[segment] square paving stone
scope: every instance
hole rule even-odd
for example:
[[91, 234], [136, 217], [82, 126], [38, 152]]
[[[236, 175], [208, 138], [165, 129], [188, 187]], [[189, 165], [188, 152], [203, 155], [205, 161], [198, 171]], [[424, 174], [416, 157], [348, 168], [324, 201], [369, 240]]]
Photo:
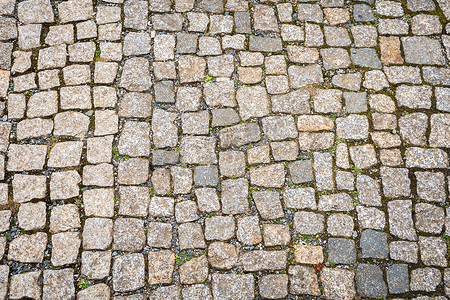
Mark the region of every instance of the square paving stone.
[[205, 254], [199, 257], [195, 257], [181, 265], [180, 270], [180, 282], [183, 284], [190, 284], [201, 283], [208, 279], [209, 272], [208, 265], [208, 261]]
[[168, 250], [163, 250], [155, 252], [148, 252], [148, 265], [149, 278], [148, 280], [149, 284], [153, 284], [172, 283], [172, 278], [174, 269], [175, 259], [175, 255], [172, 251]]
[[102, 163], [97, 165], [87, 165], [83, 167], [83, 185], [90, 185], [104, 187], [113, 186], [114, 182], [113, 164]]
[[289, 227], [288, 225], [276, 224], [263, 224], [263, 233], [264, 245], [268, 247], [276, 246], [281, 245], [279, 246], [284, 246], [288, 245], [291, 239], [289, 231]]
[[60, 270], [45, 270], [43, 273], [43, 288], [42, 299], [52, 299], [63, 298], [69, 299], [75, 297], [74, 274], [74, 269], [62, 269]]
[[333, 263], [338, 264], [346, 264], [350, 265], [356, 263], [356, 250], [355, 243], [353, 240], [341, 238], [328, 238], [328, 260]]
[[446, 267], [447, 265], [446, 252], [447, 248], [444, 240], [438, 237], [429, 237], [419, 236], [419, 245], [421, 260], [425, 265], [430, 266], [437, 266]]
[[156, 168], [158, 169], [154, 169], [151, 179], [153, 190], [157, 195], [168, 195], [171, 190], [170, 173], [170, 169], [160, 168]]
[[22, 203], [19, 208], [19, 211], [17, 216], [19, 223], [19, 227], [27, 231], [32, 230], [39, 230], [44, 228], [46, 224], [46, 206], [45, 202], [39, 202], [35, 203]]
[[81, 242], [80, 232], [64, 232], [52, 235], [51, 244], [52, 242], [52, 252], [51, 261], [53, 266], [59, 266], [76, 263]]
[[10, 144], [8, 151], [8, 156], [7, 171], [24, 171], [39, 170], [43, 169], [45, 163], [45, 159], [47, 152], [47, 146], [43, 145], [26, 145]]
[[41, 295], [41, 288], [39, 282], [43, 271], [35, 271], [12, 275], [10, 284], [9, 293], [9, 297], [12, 299], [19, 299], [25, 297], [36, 299], [40, 299]]
[[23, 202], [27, 202], [33, 199], [45, 198], [47, 189], [46, 177], [41, 175], [33, 175], [15, 174], [12, 181], [13, 195], [14, 202], [22, 203]]
[[323, 232], [324, 228], [324, 216], [320, 214], [313, 213], [313, 212], [300, 211], [295, 213], [294, 218], [294, 227], [295, 231], [301, 234], [310, 235], [317, 234]]
[[383, 191], [385, 196], [393, 198], [403, 196], [409, 196], [410, 192], [410, 181], [408, 175], [408, 169], [402, 168], [395, 168], [381, 167], [380, 171], [383, 187]]
[[324, 259], [323, 254], [323, 250], [321, 246], [316, 246], [297, 244], [298, 245], [294, 245], [295, 255], [295, 259], [296, 263], [307, 264], [311, 264], [316, 265], [322, 263]]
[[369, 264], [359, 264], [356, 271], [356, 277], [355, 275], [357, 289], [358, 293], [363, 296], [372, 298], [383, 297], [383, 298], [387, 296], [387, 289], [386, 284], [383, 279], [383, 271], [378, 266]]
[[420, 198], [428, 201], [439, 202], [445, 200], [445, 190], [444, 177], [443, 173], [437, 172], [414, 172], [417, 182], [417, 193]]
[[83, 192], [83, 197], [84, 211], [85, 215], [89, 217], [93, 216], [100, 217], [106, 217], [106, 218], [114, 216], [114, 189], [104, 188], [102, 189], [93, 189], [87, 190]]
[[175, 200], [174, 199], [169, 197], [165, 197], [153, 196], [150, 201], [149, 210], [149, 215], [155, 217], [169, 217], [174, 215], [174, 204]]
[[405, 61], [408, 63], [417, 64], [436, 65], [440, 65], [444, 64], [444, 58], [441, 50], [442, 50], [440, 43], [433, 39], [426, 37], [415, 36], [411, 37], [402, 37], [402, 42], [405, 54]]
[[138, 184], [142, 184], [148, 181], [149, 175], [149, 163], [148, 159], [138, 158], [130, 158], [120, 162], [118, 167], [117, 174], [117, 183], [127, 185]]
[[213, 164], [217, 163], [217, 159], [216, 155], [214, 151], [216, 142], [216, 138], [204, 137], [200, 137], [193, 136], [182, 138], [180, 147], [181, 161], [182, 163], [191, 164]]
[[240, 151], [225, 151], [219, 153], [219, 162], [220, 172], [222, 176], [231, 177], [242, 177], [245, 173], [245, 169], [246, 165], [245, 160], [245, 154]]
[[212, 287], [213, 295], [215, 299], [251, 299], [254, 295], [255, 282], [254, 281], [253, 275], [249, 274], [240, 275], [234, 274], [214, 274], [212, 277]]
[[221, 199], [222, 205], [222, 212], [225, 214], [238, 214], [247, 212], [249, 209], [248, 198], [247, 200], [248, 192], [248, 180], [241, 178], [243, 179], [231, 179], [222, 181], [222, 195]]
[[173, 193], [176, 194], [186, 194], [190, 193], [193, 185], [193, 174], [192, 170], [188, 168], [179, 166], [172, 166], [170, 170], [171, 170], [171, 173], [173, 185]]
[[203, 212], [211, 212], [218, 211], [220, 208], [220, 204], [217, 192], [214, 188], [199, 188], [195, 190], [195, 195], [197, 199], [197, 202], [199, 210]]
[[386, 274], [390, 294], [400, 294], [405, 293], [409, 291], [409, 280], [408, 265], [404, 264], [394, 264], [387, 269]]
[[81, 157], [82, 152], [83, 144], [82, 142], [72, 141], [57, 143], [51, 148], [47, 165], [49, 167], [54, 167], [59, 168], [75, 166], [79, 165]]
[[23, 263], [42, 263], [44, 256], [44, 252], [46, 248], [48, 238], [46, 233], [39, 232], [29, 235], [27, 234], [21, 235], [16, 238], [12, 240], [9, 246], [8, 256], [8, 260], [17, 261]]
[[258, 211], [261, 218], [266, 220], [282, 218], [284, 215], [283, 208], [281, 204], [280, 197], [279, 193], [274, 191], [258, 191], [252, 193], [252, 197], [255, 202]]
[[232, 244], [221, 242], [214, 242], [209, 245], [208, 250], [208, 261], [211, 267], [223, 270], [228, 270], [232, 268], [237, 265], [238, 259], [238, 254], [236, 246]]
[[145, 282], [145, 263], [143, 254], [139, 253], [131, 253], [115, 257], [113, 261], [112, 273], [113, 287], [114, 291], [122, 292], [126, 292], [136, 290], [144, 286]]
[[195, 201], [187, 200], [184, 201], [176, 203], [175, 208], [175, 216], [177, 223], [182, 223], [194, 221], [198, 219], [199, 217], [197, 213], [197, 205]]
[[442, 230], [444, 223], [444, 210], [443, 208], [426, 203], [417, 203], [415, 207], [416, 228], [423, 232], [435, 234], [440, 234]]
[[201, 225], [197, 223], [186, 223], [179, 225], [178, 230], [179, 245], [181, 250], [189, 249], [206, 248], [206, 245], [204, 240], [204, 236]]
[[147, 228], [147, 243], [150, 247], [163, 248], [170, 248], [172, 244], [172, 225], [167, 223], [153, 222], [149, 222]]
[[258, 284], [260, 293], [262, 297], [271, 299], [284, 298], [288, 293], [288, 275], [284, 274], [276, 274], [278, 275], [272, 274], [274, 275], [266, 275], [258, 279]]
[[376, 229], [380, 230], [384, 229], [386, 223], [385, 220], [385, 213], [377, 208], [369, 207], [358, 206], [356, 209], [357, 209], [359, 227], [363, 229]]
[[102, 279], [108, 276], [110, 271], [111, 263], [111, 251], [107, 250], [108, 251], [83, 251], [81, 255], [81, 274], [86, 276], [89, 279]]
[[315, 196], [315, 192], [313, 188], [293, 188], [289, 189], [286, 189], [283, 194], [284, 205], [288, 208], [304, 209], [307, 208], [316, 209], [317, 207]]
[[78, 207], [74, 204], [62, 204], [64, 205], [59, 205], [52, 208], [50, 218], [50, 233], [56, 233], [76, 229], [81, 228], [80, 214]]
[[224, 241], [235, 237], [235, 222], [233, 216], [214, 216], [205, 220], [205, 238], [208, 240], [220, 240]]
[[314, 180], [314, 176], [312, 166], [312, 160], [300, 160], [292, 163], [288, 165], [288, 170], [290, 177], [290, 178], [294, 184], [299, 184], [313, 181]]
[[349, 215], [340, 213], [336, 213], [330, 215], [327, 220], [327, 229], [328, 233], [334, 236], [339, 236], [350, 237], [353, 235], [354, 223], [353, 218]]
[[360, 246], [362, 253], [362, 257], [367, 258], [376, 258], [383, 259], [388, 257], [389, 249], [388, 250], [387, 237], [384, 232], [380, 232], [369, 229], [366, 230], [361, 233]]
[[237, 230], [237, 239], [245, 245], [254, 245], [259, 243], [262, 241], [260, 225], [259, 224], [259, 220], [257, 216], [250, 216], [248, 217], [242, 217], [238, 219]]
[[96, 298], [98, 299], [105, 298], [109, 297], [110, 293], [110, 287], [103, 283], [99, 283], [91, 286], [77, 293], [77, 299], [82, 300], [86, 300]]
[[148, 209], [150, 201], [149, 189], [147, 187], [129, 186], [119, 186], [119, 214], [122, 215], [132, 216], [139, 217], [146, 217], [148, 213]]
[[145, 245], [146, 239], [144, 228], [144, 224], [143, 220], [132, 218], [117, 218], [114, 223], [113, 244], [113, 249], [121, 251], [136, 252], [141, 251]]
[[353, 299], [356, 294], [354, 282], [354, 278], [355, 276], [354, 271], [350, 270], [334, 268], [323, 268], [321, 274], [320, 279], [323, 285], [324, 294], [327, 298], [344, 299]]
[[441, 283], [442, 275], [439, 270], [434, 268], [427, 267], [425, 268], [421, 268], [415, 269], [411, 271], [410, 280], [410, 287], [411, 291], [423, 291], [430, 292], [435, 291], [437, 286]]
[[218, 177], [218, 171], [217, 166], [213, 165], [208, 165], [210, 166], [199, 166], [195, 167], [194, 172], [194, 182], [196, 186], [215, 186], [217, 185], [219, 180]]
[[417, 244], [418, 243], [413, 242], [403, 241], [394, 241], [396, 242], [391, 242], [389, 246], [390, 250], [390, 255], [391, 259], [407, 262], [412, 263], [417, 263], [418, 259], [419, 248]]
[[283, 186], [285, 181], [285, 175], [284, 164], [277, 163], [279, 164], [272, 164], [263, 166], [255, 167], [250, 168], [250, 178], [251, 184], [264, 187], [268, 187], [278, 188]]

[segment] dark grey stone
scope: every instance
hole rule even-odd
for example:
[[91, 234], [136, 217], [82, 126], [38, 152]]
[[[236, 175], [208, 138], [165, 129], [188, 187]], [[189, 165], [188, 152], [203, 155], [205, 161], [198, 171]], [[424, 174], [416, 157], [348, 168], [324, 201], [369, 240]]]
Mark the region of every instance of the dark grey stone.
[[387, 289], [386, 284], [383, 279], [383, 273], [379, 266], [368, 264], [359, 264], [357, 268], [355, 279], [356, 279], [357, 292], [364, 297], [374, 298], [383, 297], [383, 298], [387, 296]]
[[375, 20], [375, 19], [374, 15], [370, 6], [365, 4], [355, 4], [353, 7], [353, 16], [356, 22], [370, 22]]
[[411, 37], [403, 37], [402, 42], [405, 55], [405, 62], [414, 64], [437, 65], [441, 65], [445, 64], [445, 60], [442, 47], [439, 41], [428, 37], [418, 36]]
[[155, 83], [154, 87], [155, 95], [155, 100], [156, 102], [165, 103], [175, 103], [175, 95], [174, 91], [173, 82], [171, 81], [163, 81]]
[[194, 182], [196, 186], [216, 186], [218, 183], [218, 171], [217, 166], [213, 165], [209, 166], [199, 166], [195, 167], [194, 172]]
[[362, 251], [362, 258], [375, 258], [384, 259], [388, 257], [389, 249], [388, 250], [387, 237], [385, 232], [379, 232], [369, 229], [363, 232], [361, 236], [360, 242], [360, 246]]
[[328, 260], [333, 263], [338, 264], [352, 264], [356, 262], [356, 252], [355, 243], [352, 239], [338, 238], [328, 238]]
[[408, 264], [394, 264], [387, 269], [387, 280], [390, 294], [398, 294], [405, 293], [409, 291], [409, 281]]

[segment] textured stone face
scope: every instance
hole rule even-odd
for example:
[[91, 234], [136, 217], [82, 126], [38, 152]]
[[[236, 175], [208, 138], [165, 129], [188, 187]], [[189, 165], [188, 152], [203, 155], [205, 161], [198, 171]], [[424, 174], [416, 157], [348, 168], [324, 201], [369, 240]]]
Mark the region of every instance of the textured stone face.
[[450, 233], [449, 183], [450, 115], [450, 7], [447, 0], [274, 1], [216, 0], [63, 0], [0, 0], [0, 299], [111, 299], [125, 300], [196, 299], [214, 300], [255, 299], [357, 299], [444, 298], [450, 296], [447, 237]]

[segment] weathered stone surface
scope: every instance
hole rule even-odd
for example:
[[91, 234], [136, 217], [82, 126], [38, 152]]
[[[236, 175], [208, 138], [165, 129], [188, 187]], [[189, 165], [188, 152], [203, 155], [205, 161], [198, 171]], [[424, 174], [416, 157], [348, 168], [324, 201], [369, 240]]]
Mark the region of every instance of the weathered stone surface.
[[152, 85], [152, 83], [149, 71], [149, 63], [147, 59], [143, 58], [136, 58], [138, 57], [126, 60], [124, 65], [121, 79], [120, 86], [128, 90], [136, 92], [148, 90]]
[[113, 290], [116, 291], [123, 292], [132, 291], [140, 288], [144, 286], [145, 282], [145, 267], [144, 256], [139, 253], [132, 253], [115, 257], [113, 261], [112, 273], [113, 281]]
[[258, 186], [269, 187], [283, 187], [285, 179], [284, 168], [284, 164], [272, 164], [265, 166], [261, 166], [258, 168], [253, 167], [250, 171], [250, 179], [251, 183]]
[[219, 132], [220, 146], [223, 148], [228, 148], [234, 146], [238, 147], [246, 144], [259, 141], [261, 138], [261, 132], [259, 127], [257, 123], [251, 122], [249, 123], [245, 123], [236, 125], [226, 128], [220, 130]]
[[64, 232], [62, 233], [54, 234], [51, 239], [52, 245], [52, 254], [51, 261], [54, 266], [59, 266], [76, 263], [81, 242], [80, 233], [76, 232]]
[[332, 268], [324, 268], [321, 272], [320, 278], [323, 284], [324, 293], [327, 298], [334, 299], [353, 299], [356, 294], [354, 283], [354, 271], [342, 269]]
[[47, 243], [47, 233], [39, 232], [31, 235], [27, 235], [29, 234], [19, 236], [12, 241], [9, 247], [8, 258], [10, 260], [16, 261], [24, 263], [42, 263], [44, 257], [44, 253]]
[[214, 151], [216, 143], [216, 139], [214, 138], [197, 137], [191, 136], [193, 137], [186, 137], [182, 138], [180, 148], [181, 158], [181, 162], [189, 164], [213, 164], [217, 163], [217, 157]]
[[304, 266], [294, 265], [296, 266], [290, 266], [288, 272], [290, 283], [290, 290], [289, 288], [290, 293], [297, 295], [300, 294], [305, 294], [314, 296], [318, 296], [321, 294], [318, 283], [318, 278], [313, 268]]
[[43, 145], [27, 145], [11, 144], [9, 147], [8, 156], [7, 171], [25, 171], [38, 170], [42, 169], [45, 163], [45, 159], [47, 151], [47, 146]]
[[9, 294], [10, 299], [19, 299], [24, 297], [28, 297], [34, 299], [40, 299], [41, 295], [41, 286], [40, 288], [39, 280], [42, 274], [42, 271], [32, 271], [34, 272], [29, 272], [21, 274], [16, 274], [11, 276], [11, 280]]
[[68, 298], [75, 298], [74, 273], [74, 269], [62, 269], [60, 270], [45, 270], [43, 273], [43, 290], [42, 299]]
[[438, 269], [428, 267], [424, 268], [419, 268], [411, 271], [411, 280], [410, 287], [412, 291], [426, 291], [428, 292], [435, 291], [438, 284], [441, 282], [442, 278], [441, 274]]
[[212, 288], [214, 299], [251, 299], [254, 295], [254, 287], [255, 285], [253, 276], [249, 274], [240, 275], [230, 274], [214, 274], [212, 277]]
[[386, 297], [387, 293], [387, 289], [386, 284], [383, 279], [383, 273], [379, 267], [374, 265], [368, 264], [359, 264], [356, 271], [356, 277], [355, 275], [357, 289], [358, 293], [364, 296], [373, 298], [374, 297]]
[[450, 7], [445, 0], [364, 0], [353, 2], [341, 0], [293, 1], [264, 0], [250, 4], [244, 0], [103, 0], [68, 0], [54, 3], [47, 0], [0, 0], [0, 249], [0, 259], [6, 257], [0, 269], [0, 299], [186, 299], [377, 298], [443, 298], [450, 293], [446, 237], [450, 234], [450, 208], [445, 209], [449, 194], [450, 72], [447, 64], [450, 47]]
[[407, 63], [418, 64], [436, 65], [440, 65], [444, 64], [444, 58], [441, 49], [441, 45], [435, 40], [431, 39], [427, 37], [416, 37], [403, 37], [402, 42], [405, 54], [405, 60]]
[[288, 295], [288, 275], [284, 274], [273, 275], [266, 275], [258, 280], [259, 290], [262, 297], [271, 299], [282, 298]]
[[110, 271], [111, 263], [111, 253], [108, 249], [107, 251], [83, 251], [81, 255], [81, 274], [85, 275], [88, 279], [102, 279], [108, 276]]
[[172, 276], [174, 268], [175, 260], [175, 256], [173, 252], [168, 250], [163, 250], [155, 252], [149, 252], [148, 257], [149, 267], [148, 265], [149, 273], [149, 278], [148, 280], [149, 284], [153, 284], [170, 283], [172, 282]]
[[255, 216], [250, 216], [248, 217], [243, 217], [238, 219], [237, 226], [238, 227], [236, 235], [238, 240], [245, 245], [254, 245], [260, 243], [262, 240], [260, 228], [259, 223], [259, 219]]

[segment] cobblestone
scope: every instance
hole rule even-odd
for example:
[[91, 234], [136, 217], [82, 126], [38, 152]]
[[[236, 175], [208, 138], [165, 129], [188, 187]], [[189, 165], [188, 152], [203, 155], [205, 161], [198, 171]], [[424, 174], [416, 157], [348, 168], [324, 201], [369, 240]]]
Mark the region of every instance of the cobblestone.
[[60, 2], [52, 0], [0, 0], [0, 256], [0, 299], [290, 299], [298, 298], [349, 299], [369, 298], [406, 299], [443, 299], [450, 295], [448, 268], [449, 203], [450, 91], [449, 50], [450, 10], [445, 0], [363, 1], [323, 0], [319, 1], [167, 0], [71, 0]]

